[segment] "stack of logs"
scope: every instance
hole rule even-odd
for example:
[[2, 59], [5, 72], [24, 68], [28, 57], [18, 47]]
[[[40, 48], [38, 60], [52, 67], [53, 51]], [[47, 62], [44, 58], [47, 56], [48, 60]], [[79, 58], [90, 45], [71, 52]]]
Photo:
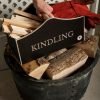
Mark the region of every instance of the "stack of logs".
[[[34, 60], [20, 66], [23, 68], [23, 69], [28, 75], [37, 79], [41, 79], [44, 73], [46, 73], [46, 74], [49, 78], [53, 80], [60, 79], [66, 77], [74, 72], [85, 64], [88, 58], [89, 57], [93, 57], [94, 59], [98, 48], [98, 43], [99, 39], [98, 36], [89, 36], [86, 41], [75, 44], [72, 48], [67, 50], [68, 49], [64, 48], [55, 52], [54, 52], [49, 55], [45, 57], [37, 58], [39, 59]], [[3, 19], [4, 21], [3, 26], [4, 32], [8, 33], [9, 35], [10, 36], [16, 39], [20, 39], [21, 37], [26, 35], [30, 33], [35, 29], [39, 27], [43, 22], [44, 21], [40, 18], [34, 15], [29, 14], [25, 12], [17, 10], [15, 10], [13, 15], [12, 15], [11, 19]]]
[[41, 78], [44, 73], [45, 72], [48, 77], [53, 80], [60, 79], [66, 77], [71, 74], [77, 70], [85, 64], [89, 56], [90, 57], [95, 58], [96, 53], [98, 48], [98, 43], [99, 39], [98, 36], [90, 36], [86, 41], [82, 42], [81, 42], [77, 44], [73, 47], [72, 48], [67, 50], [68, 49], [64, 48], [58, 51], [52, 53], [46, 57], [42, 57], [27, 63], [22, 65], [22, 68], [26, 71], [28, 75], [37, 79], [41, 79]]
[[0, 19], [1, 20], [3, 20], [3, 26], [4, 32], [9, 34], [12, 38], [19, 39], [24, 36], [30, 33], [42, 24], [44, 20], [35, 15], [30, 14], [23, 11], [18, 10], [16, 9], [11, 17], [11, 19], [1, 18]]

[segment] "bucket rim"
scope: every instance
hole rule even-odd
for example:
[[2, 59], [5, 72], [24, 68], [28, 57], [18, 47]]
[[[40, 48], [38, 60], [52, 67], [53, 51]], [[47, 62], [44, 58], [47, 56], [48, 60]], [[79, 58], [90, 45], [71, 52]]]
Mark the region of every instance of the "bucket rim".
[[30, 78], [28, 80], [40, 83], [51, 83], [60, 82], [61, 80], [61, 82], [66, 80], [67, 81], [71, 81], [78, 77], [79, 77], [91, 72], [97, 63], [100, 57], [100, 50], [98, 50], [96, 54], [95, 59], [93, 59], [93, 62], [89, 65], [91, 66], [86, 68], [80, 73], [75, 73], [75, 74], [68, 77], [67, 77], [60, 79], [55, 80], [45, 79], [46, 80], [43, 79], [37, 80], [30, 76], [25, 77], [28, 78], [26, 77]]
[[[85, 68], [80, 72], [73, 74], [75, 75], [70, 75], [70, 76], [55, 80], [47, 79], [41, 79], [39, 80], [32, 77], [28, 75], [24, 72], [24, 74], [20, 73], [22, 72], [17, 72], [16, 70], [16, 72], [12, 70], [14, 69], [9, 68], [11, 69], [13, 73], [15, 73], [24, 79], [32, 82], [41, 83], [57, 83], [65, 81], [65, 80], [70, 82], [71, 81], [75, 80], [77, 78], [85, 75], [91, 72], [97, 63], [100, 57], [100, 49], [98, 49], [96, 54], [95, 58], [89, 58], [91, 57], [87, 58], [93, 60], [93, 62], [88, 66], [90, 67]], [[8, 63], [10, 62], [6, 59], [6, 55], [5, 58], [5, 60], [8, 66], [10, 67], [10, 65]], [[6, 50], [5, 51], [6, 53]]]

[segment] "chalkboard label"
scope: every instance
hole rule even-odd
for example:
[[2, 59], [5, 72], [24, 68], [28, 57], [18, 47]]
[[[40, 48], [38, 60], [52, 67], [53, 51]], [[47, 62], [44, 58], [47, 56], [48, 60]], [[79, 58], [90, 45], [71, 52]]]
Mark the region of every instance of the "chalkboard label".
[[81, 41], [83, 41], [85, 40], [84, 33], [84, 17], [82, 17], [84, 16], [70, 19], [68, 19], [52, 18], [47, 20], [39, 27], [34, 31], [26, 36], [25, 36], [18, 40], [16, 40], [17, 50], [17, 56], [19, 56], [19, 60], [21, 64], [25, 63], [31, 60], [36, 59], [43, 56], [50, 54], [50, 53], [63, 48], [67, 48]]

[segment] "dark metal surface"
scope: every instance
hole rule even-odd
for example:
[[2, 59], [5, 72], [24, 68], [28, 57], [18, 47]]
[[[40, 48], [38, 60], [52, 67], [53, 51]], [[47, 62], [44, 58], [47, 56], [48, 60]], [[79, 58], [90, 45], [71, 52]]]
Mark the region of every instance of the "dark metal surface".
[[8, 68], [8, 67], [5, 62], [4, 58], [4, 54], [5, 46], [7, 42], [7, 40], [6, 35], [1, 32], [0, 33], [0, 71]]
[[42, 100], [80, 100], [81, 98], [84, 94], [90, 81], [91, 74], [93, 69], [98, 61], [100, 57], [100, 51], [98, 51], [95, 59], [89, 58], [84, 66], [82, 67], [70, 76], [59, 80], [52, 80], [46, 79], [36, 80], [33, 78], [28, 76], [24, 73], [22, 71], [21, 67], [12, 59], [10, 58], [9, 60], [9, 54], [6, 53], [8, 52], [5, 52], [5, 59], [7, 63], [12, 71], [14, 80], [18, 90], [20, 94], [23, 99], [24, 100], [41, 100], [42, 97]]

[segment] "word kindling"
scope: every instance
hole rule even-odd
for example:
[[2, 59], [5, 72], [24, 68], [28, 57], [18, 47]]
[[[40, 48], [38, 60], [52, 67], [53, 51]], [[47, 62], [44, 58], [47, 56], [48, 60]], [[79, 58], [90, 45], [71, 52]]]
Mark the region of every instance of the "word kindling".
[[57, 43], [65, 40], [68, 38], [70, 38], [74, 36], [74, 31], [70, 31], [64, 34], [61, 34], [57, 36], [51, 38], [44, 41], [42, 41], [38, 43], [31, 45], [32, 51], [32, 52], [43, 48]]

